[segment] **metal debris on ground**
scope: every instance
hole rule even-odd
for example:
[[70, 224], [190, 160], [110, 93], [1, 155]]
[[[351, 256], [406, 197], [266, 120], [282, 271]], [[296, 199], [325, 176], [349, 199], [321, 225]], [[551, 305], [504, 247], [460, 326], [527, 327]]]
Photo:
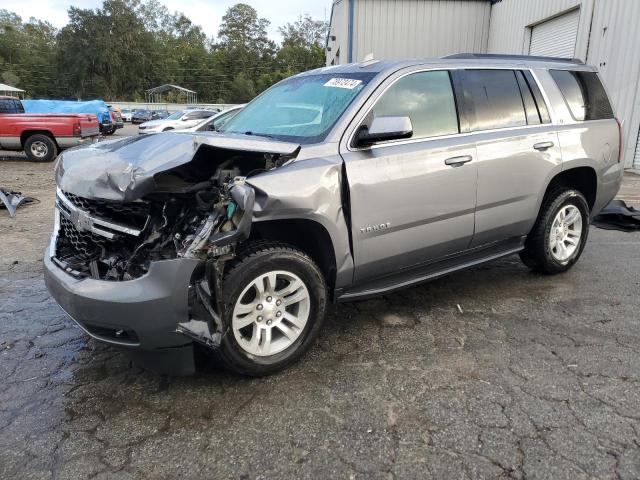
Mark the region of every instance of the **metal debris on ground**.
[[39, 202], [37, 199], [30, 197], [23, 196], [20, 192], [10, 191], [0, 187], [0, 208], [5, 208], [8, 210], [10, 217], [15, 217], [16, 212], [18, 207], [29, 204]]

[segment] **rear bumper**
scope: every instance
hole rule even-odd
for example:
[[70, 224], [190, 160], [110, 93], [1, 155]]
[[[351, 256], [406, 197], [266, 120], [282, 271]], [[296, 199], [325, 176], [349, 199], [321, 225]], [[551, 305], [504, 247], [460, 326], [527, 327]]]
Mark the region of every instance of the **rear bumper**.
[[56, 141], [60, 149], [64, 149], [71, 148], [76, 146], [94, 143], [98, 140], [97, 134], [96, 136], [80, 137], [56, 137]]
[[191, 275], [201, 261], [194, 259], [178, 259], [153, 262], [147, 274], [140, 278], [128, 281], [107, 281], [73, 277], [54, 263], [47, 248], [44, 255], [45, 282], [48, 290], [59, 305], [84, 331], [97, 340], [128, 349], [152, 351], [160, 349], [181, 347], [192, 343], [189, 339], [175, 331], [178, 323], [188, 320], [188, 292]]

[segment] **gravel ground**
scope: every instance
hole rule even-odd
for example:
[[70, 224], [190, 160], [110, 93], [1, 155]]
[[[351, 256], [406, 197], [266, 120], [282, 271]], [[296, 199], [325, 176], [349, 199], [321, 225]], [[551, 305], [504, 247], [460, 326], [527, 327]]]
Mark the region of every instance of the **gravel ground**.
[[[20, 209], [15, 220], [0, 210], [0, 391], [0, 478], [116, 479], [203, 478], [269, 479], [280, 478], [417, 478], [640, 479], [640, 275], [640, 235], [592, 229], [583, 258], [571, 272], [558, 276], [531, 275], [516, 258], [505, 259], [375, 300], [334, 307], [316, 346], [299, 363], [283, 373], [262, 379], [247, 379], [228, 374], [212, 362], [205, 362], [195, 377], [165, 378], [137, 369], [117, 351], [89, 339], [67, 319], [45, 291], [39, 258], [51, 227], [53, 191], [52, 166], [4, 160], [0, 164], [0, 184], [39, 198], [42, 203]], [[640, 180], [629, 176], [622, 193], [628, 201], [640, 200]]]

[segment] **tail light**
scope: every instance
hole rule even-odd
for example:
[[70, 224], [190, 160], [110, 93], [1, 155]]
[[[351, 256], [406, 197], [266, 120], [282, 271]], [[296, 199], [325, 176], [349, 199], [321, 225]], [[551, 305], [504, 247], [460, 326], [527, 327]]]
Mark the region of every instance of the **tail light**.
[[73, 136], [80, 136], [81, 134], [81, 127], [80, 122], [77, 122], [73, 124]]
[[616, 117], [616, 122], [618, 126], [619, 134], [619, 139], [618, 158], [618, 162], [621, 162], [622, 160], [623, 138], [623, 132], [622, 125], [619, 119], [617, 118]]

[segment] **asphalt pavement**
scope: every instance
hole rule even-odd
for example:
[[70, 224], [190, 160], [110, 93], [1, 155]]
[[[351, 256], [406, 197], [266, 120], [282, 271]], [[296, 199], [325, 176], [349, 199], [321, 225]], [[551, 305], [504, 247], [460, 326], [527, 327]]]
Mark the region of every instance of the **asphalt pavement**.
[[[380, 298], [332, 308], [317, 343], [301, 361], [284, 372], [263, 379], [248, 379], [228, 373], [210, 359], [202, 357], [197, 375], [184, 378], [165, 378], [139, 369], [114, 349], [90, 339], [67, 318], [45, 290], [39, 258], [50, 231], [53, 186], [51, 166], [12, 161], [0, 164], [7, 185], [37, 196], [43, 203], [22, 208], [13, 220], [0, 211], [0, 479], [281, 479], [394, 479], [639, 479], [640, 467], [640, 234], [592, 229], [582, 260], [568, 273], [555, 276], [533, 275], [514, 256]], [[640, 181], [635, 177], [627, 179], [621, 195], [630, 202], [639, 197]]]

